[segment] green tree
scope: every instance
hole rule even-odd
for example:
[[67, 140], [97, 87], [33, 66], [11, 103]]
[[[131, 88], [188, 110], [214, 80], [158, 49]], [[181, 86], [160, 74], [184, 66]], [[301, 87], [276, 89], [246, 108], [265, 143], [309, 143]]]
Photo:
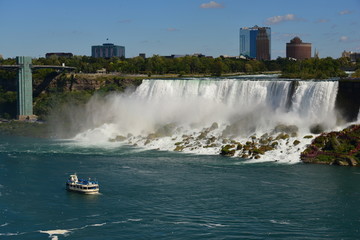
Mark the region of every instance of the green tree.
[[212, 71], [212, 75], [215, 76], [221, 76], [223, 72], [224, 66], [222, 62], [221, 58], [216, 58], [213, 64]]

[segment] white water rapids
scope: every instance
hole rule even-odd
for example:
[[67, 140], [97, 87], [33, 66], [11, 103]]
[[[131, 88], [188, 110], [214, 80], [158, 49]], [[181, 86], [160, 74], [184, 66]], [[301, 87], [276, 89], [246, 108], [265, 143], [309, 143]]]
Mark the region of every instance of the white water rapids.
[[[286, 139], [278, 139], [276, 148], [267, 152], [258, 159], [249, 161], [274, 161], [295, 163], [300, 160], [299, 153], [312, 140], [303, 136], [312, 135], [309, 128], [317, 124], [328, 130], [336, 128], [336, 115], [334, 108], [338, 85], [338, 81], [298, 81], [296, 87], [292, 87], [296, 82], [277, 79], [273, 77], [262, 77], [257, 80], [249, 80], [245, 77], [228, 79], [198, 79], [176, 80], [146, 80], [131, 94], [115, 94], [102, 98], [95, 96], [87, 103], [86, 112], [81, 120], [86, 129], [77, 135], [74, 139], [81, 142], [97, 144], [112, 144], [118, 141], [147, 149], [172, 150], [200, 154], [219, 154], [223, 145], [233, 142], [244, 144], [251, 139], [258, 139], [265, 134], [275, 137], [278, 133], [273, 131], [279, 126], [296, 126], [296, 133]], [[241, 156], [240, 152], [236, 152], [235, 156]], [[292, 144], [297, 139], [300, 143]]]

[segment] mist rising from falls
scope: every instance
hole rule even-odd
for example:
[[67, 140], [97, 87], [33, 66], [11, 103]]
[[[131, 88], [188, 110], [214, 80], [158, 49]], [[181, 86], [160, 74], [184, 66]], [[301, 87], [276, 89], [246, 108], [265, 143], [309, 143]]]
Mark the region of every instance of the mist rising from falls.
[[[310, 128], [317, 124], [326, 129], [333, 129], [336, 125], [336, 120], [334, 108], [338, 85], [338, 81], [295, 81], [263, 80], [253, 81], [242, 79], [190, 79], [186, 80], [145, 80], [132, 94], [112, 95], [102, 98], [95, 96], [89, 101], [82, 119], [78, 119], [87, 129], [76, 135], [75, 139], [84, 141], [105, 142], [113, 140], [148, 148], [198, 153], [218, 154], [223, 145], [230, 142], [246, 142], [250, 138], [259, 137], [265, 134], [278, 134], [273, 130], [282, 125], [292, 125], [297, 127], [296, 138], [303, 142], [294, 149], [290, 149], [289, 140], [279, 140], [279, 147], [260, 159], [280, 159], [288, 157], [292, 154], [299, 154], [299, 148], [307, 143], [302, 137], [310, 133]], [[296, 157], [290, 161], [299, 161]]]

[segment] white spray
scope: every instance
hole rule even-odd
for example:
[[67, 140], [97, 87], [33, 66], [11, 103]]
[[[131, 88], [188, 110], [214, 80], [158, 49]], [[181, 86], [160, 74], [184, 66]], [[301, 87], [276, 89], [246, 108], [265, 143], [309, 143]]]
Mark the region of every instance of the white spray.
[[[279, 148], [262, 157], [261, 160], [281, 160], [295, 162], [299, 161], [299, 152], [307, 142], [302, 137], [309, 134], [309, 130], [314, 124], [318, 124], [327, 129], [334, 128], [336, 123], [334, 108], [338, 85], [338, 81], [300, 81], [291, 99], [289, 95], [291, 81], [282, 81], [270, 79], [255, 81], [235, 79], [198, 79], [176, 80], [146, 80], [131, 94], [115, 94], [102, 98], [95, 96], [88, 102], [82, 123], [89, 129], [76, 135], [75, 140], [93, 142], [107, 142], [118, 139], [127, 144], [134, 144], [141, 147], [165, 150], [173, 150], [183, 142], [182, 148], [176, 149], [185, 152], [212, 154], [219, 154], [222, 144], [231, 141], [245, 142], [252, 136], [260, 136], [266, 133], [272, 133], [278, 125], [296, 125], [298, 129], [298, 139], [302, 142], [295, 150], [290, 148], [284, 142], [284, 147], [287, 151], [281, 148], [282, 141]], [[206, 134], [206, 138], [199, 138], [201, 134]], [[295, 156], [289, 156], [290, 152]]]

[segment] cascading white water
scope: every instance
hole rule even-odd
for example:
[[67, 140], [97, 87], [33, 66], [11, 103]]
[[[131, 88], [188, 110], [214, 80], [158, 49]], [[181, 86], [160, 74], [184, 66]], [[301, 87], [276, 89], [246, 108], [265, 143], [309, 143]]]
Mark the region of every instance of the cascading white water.
[[[180, 150], [185, 152], [218, 154], [223, 143], [230, 141], [247, 141], [250, 136], [260, 136], [266, 133], [271, 134], [278, 125], [296, 125], [299, 130], [297, 138], [305, 143], [301, 137], [309, 133], [309, 128], [315, 124], [319, 124], [328, 129], [335, 127], [336, 120], [334, 110], [335, 101], [338, 85], [338, 81], [299, 81], [295, 91], [291, 95], [291, 85], [295, 82], [276, 79], [260, 80], [234, 79], [198, 79], [176, 80], [146, 80], [130, 95], [111, 95], [104, 99], [94, 97], [87, 105], [86, 123], [89, 129], [77, 135], [74, 139], [81, 140], [97, 139], [96, 141], [107, 141], [118, 136], [127, 143], [148, 148], [167, 150], [174, 150], [180, 141], [184, 141], [184, 147]], [[271, 152], [279, 155], [285, 152], [280, 147], [278, 151]], [[207, 138], [199, 138], [201, 134], [207, 134]], [[271, 154], [271, 158], [282, 158]], [[217, 127], [209, 129], [212, 124]], [[210, 135], [212, 146], [209, 145]], [[183, 140], [187, 135], [187, 141]], [[298, 148], [294, 154], [299, 152]]]
[[338, 81], [300, 81], [296, 91], [293, 97], [293, 103], [291, 111], [298, 115], [298, 117], [301, 121], [306, 120], [307, 124], [318, 123], [326, 124], [326, 126], [331, 127], [335, 126], [336, 120], [334, 110], [335, 103], [338, 86]]

